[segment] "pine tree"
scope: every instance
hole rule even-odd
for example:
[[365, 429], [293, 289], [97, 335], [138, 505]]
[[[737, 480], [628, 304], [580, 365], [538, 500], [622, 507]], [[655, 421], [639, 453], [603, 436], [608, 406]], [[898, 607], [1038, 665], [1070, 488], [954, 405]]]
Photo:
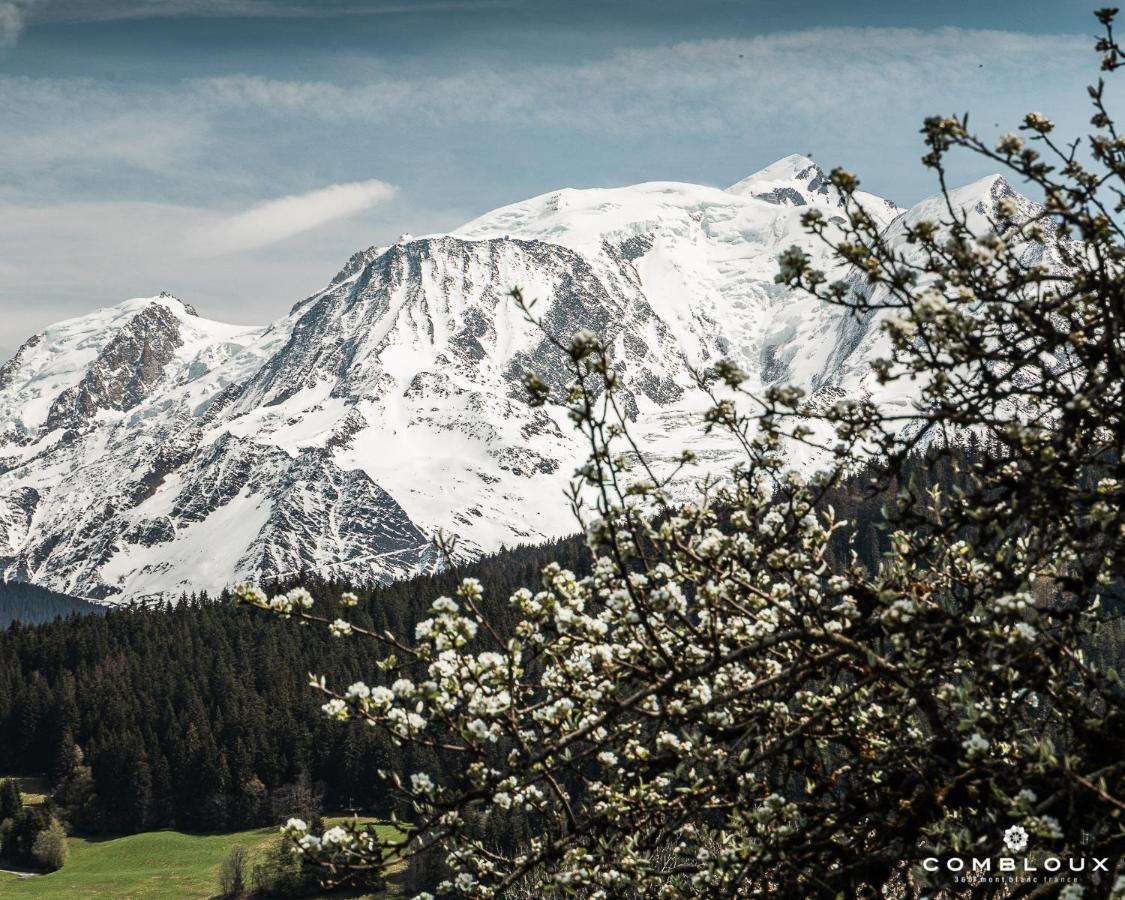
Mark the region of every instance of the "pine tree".
[[0, 822], [10, 819], [14, 819], [23, 809], [22, 795], [17, 781], [9, 778], [0, 780]]

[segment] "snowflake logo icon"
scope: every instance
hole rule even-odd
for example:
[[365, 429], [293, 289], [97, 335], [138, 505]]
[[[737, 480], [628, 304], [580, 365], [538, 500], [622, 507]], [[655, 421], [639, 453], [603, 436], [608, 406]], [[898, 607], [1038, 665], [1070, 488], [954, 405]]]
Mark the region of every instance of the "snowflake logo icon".
[[1027, 848], [1028, 840], [1028, 832], [1021, 826], [1017, 825], [1013, 825], [1006, 830], [1003, 835], [1004, 842], [1008, 849], [1014, 852], [1020, 852]]

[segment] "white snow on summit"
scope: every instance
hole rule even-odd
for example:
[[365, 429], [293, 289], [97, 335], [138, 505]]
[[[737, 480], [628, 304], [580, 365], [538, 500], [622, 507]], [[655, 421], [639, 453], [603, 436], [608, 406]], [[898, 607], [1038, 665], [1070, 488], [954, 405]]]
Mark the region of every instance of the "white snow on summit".
[[[878, 393], [867, 368], [881, 337], [872, 324], [774, 284], [778, 253], [796, 243], [826, 269], [834, 265], [821, 244], [804, 233], [799, 218], [809, 204], [836, 215], [841, 201], [824, 172], [808, 158], [791, 155], [726, 189], [659, 181], [620, 188], [556, 191], [493, 211], [446, 235], [411, 237], [356, 253], [328, 285], [267, 327], [238, 327], [201, 319], [188, 305], [167, 295], [133, 300], [51, 326], [29, 340], [0, 371], [0, 566], [5, 576], [112, 603], [223, 587], [232, 581], [311, 570], [355, 579], [387, 581], [436, 566], [430, 539], [438, 528], [457, 534], [466, 557], [575, 530], [562, 490], [586, 452], [563, 416], [526, 406], [520, 382], [529, 369], [564, 388], [563, 361], [506, 296], [511, 286], [522, 286], [551, 330], [564, 337], [584, 327], [601, 334], [618, 361], [623, 402], [643, 445], [659, 459], [691, 444], [711, 471], [730, 464], [729, 446], [699, 433], [704, 400], [695, 389], [689, 369], [731, 356], [750, 374], [753, 388], [786, 381], [824, 399]], [[964, 188], [957, 202], [983, 216], [1008, 185], [993, 178]], [[860, 200], [894, 238], [901, 209], [870, 194]], [[905, 215], [930, 215], [934, 201], [925, 201]]]

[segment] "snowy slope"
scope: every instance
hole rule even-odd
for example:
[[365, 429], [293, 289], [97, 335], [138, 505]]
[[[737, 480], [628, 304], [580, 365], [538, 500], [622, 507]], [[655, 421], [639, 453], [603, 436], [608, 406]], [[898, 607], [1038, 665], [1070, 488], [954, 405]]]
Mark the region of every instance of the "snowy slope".
[[[880, 349], [877, 329], [773, 284], [777, 254], [796, 242], [828, 267], [823, 248], [803, 234], [799, 216], [811, 204], [838, 215], [840, 199], [819, 168], [803, 157], [788, 157], [727, 189], [659, 182], [614, 189], [557, 191], [494, 211], [454, 231], [357, 252], [326, 287], [268, 327], [247, 328], [206, 321], [173, 296], [137, 299], [52, 326], [29, 340], [0, 371], [0, 565], [6, 576], [113, 602], [221, 588], [235, 579], [311, 570], [385, 582], [438, 564], [429, 541], [438, 528], [459, 535], [466, 556], [571, 532], [574, 526], [562, 492], [584, 452], [566, 422], [523, 402], [520, 376], [531, 369], [562, 385], [556, 351], [523, 319], [506, 292], [521, 285], [557, 335], [591, 328], [612, 345], [634, 428], [658, 457], [690, 443], [716, 468], [729, 462], [722, 445], [697, 433], [703, 401], [692, 385], [689, 368], [731, 355], [762, 385], [787, 381], [828, 396], [870, 392], [866, 363]], [[989, 179], [966, 188], [963, 203], [986, 211], [1003, 185]], [[863, 205], [895, 234], [901, 209], [867, 194]]]

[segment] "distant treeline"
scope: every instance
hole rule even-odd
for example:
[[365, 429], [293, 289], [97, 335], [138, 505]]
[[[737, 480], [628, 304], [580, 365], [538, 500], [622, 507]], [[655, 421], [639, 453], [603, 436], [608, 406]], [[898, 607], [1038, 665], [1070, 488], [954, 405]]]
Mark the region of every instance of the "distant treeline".
[[36, 624], [77, 613], [100, 613], [104, 611], [103, 607], [81, 599], [58, 593], [35, 585], [19, 582], [0, 582], [0, 628], [6, 628], [15, 621], [27, 624]]

